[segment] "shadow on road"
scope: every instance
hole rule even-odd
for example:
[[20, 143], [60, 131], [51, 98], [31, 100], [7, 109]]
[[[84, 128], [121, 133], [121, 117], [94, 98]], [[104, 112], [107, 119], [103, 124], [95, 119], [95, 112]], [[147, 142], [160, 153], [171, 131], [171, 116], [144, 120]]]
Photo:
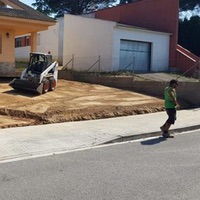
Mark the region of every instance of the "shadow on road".
[[159, 138], [155, 138], [148, 140], [142, 141], [141, 144], [144, 145], [154, 145], [167, 140], [166, 138], [160, 137]]

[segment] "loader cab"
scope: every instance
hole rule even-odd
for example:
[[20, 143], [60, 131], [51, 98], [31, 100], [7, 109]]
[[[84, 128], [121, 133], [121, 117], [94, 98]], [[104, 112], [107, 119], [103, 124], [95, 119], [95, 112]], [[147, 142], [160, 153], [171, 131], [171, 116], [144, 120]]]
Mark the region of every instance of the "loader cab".
[[30, 58], [29, 62], [28, 71], [31, 71], [31, 73], [36, 74], [41, 74], [52, 62], [52, 55], [48, 54], [40, 53], [30, 53]]

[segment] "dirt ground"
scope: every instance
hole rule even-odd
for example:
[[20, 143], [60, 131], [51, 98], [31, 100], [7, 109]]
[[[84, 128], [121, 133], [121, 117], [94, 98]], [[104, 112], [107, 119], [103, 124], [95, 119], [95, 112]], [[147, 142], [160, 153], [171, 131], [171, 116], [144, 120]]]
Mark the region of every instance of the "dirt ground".
[[63, 80], [59, 80], [55, 91], [47, 93], [43, 95], [38, 95], [29, 93], [21, 92], [14, 90], [8, 85], [8, 81], [0, 82], [0, 128], [43, 124], [65, 122], [70, 121], [87, 120], [131, 115], [154, 112], [163, 110], [163, 100], [161, 99], [133, 92], [97, 85]]

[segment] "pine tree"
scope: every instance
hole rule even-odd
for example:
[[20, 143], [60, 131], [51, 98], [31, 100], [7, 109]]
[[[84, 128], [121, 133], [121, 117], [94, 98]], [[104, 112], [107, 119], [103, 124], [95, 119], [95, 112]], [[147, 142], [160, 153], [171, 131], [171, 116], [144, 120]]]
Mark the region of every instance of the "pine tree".
[[37, 10], [41, 12], [50, 15], [48, 14], [56, 13], [59, 11], [65, 11], [71, 14], [78, 15], [83, 14], [83, 13], [91, 10], [91, 8], [96, 9], [98, 9], [98, 7], [105, 8], [105, 7], [109, 7], [111, 3], [115, 3], [117, 1], [115, 0], [55, 0], [35, 0], [35, 3], [32, 4]]
[[180, 6], [180, 11], [193, 10], [196, 6], [200, 6], [200, 1], [198, 0], [180, 0], [179, 4], [180, 4], [179, 8]]
[[200, 32], [200, 17], [198, 16], [194, 16], [189, 19], [185, 18], [182, 22], [180, 19], [179, 26], [179, 39], [178, 43], [182, 46], [187, 49], [193, 53], [198, 56], [200, 56], [200, 48], [199, 50], [200, 42], [199, 38]]

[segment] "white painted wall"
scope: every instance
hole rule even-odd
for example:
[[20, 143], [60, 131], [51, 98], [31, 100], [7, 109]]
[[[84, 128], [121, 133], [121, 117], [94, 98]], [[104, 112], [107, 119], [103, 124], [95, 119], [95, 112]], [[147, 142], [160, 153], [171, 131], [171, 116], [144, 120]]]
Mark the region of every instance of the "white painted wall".
[[[57, 24], [49, 28], [49, 30], [40, 32], [40, 44], [37, 45], [37, 51], [44, 52], [51, 51], [54, 60], [58, 60], [61, 65], [65, 65], [72, 59], [72, 55], [74, 55], [74, 66], [71, 61], [67, 67], [69, 69], [73, 68], [75, 70], [84, 71], [89, 69], [93, 64], [94, 66], [89, 71], [98, 71], [100, 66], [101, 71], [114, 71], [119, 69], [120, 53], [120, 39], [127, 40], [150, 42], [151, 44], [151, 71], [163, 71], [168, 70], [169, 64], [169, 46], [170, 34], [157, 32], [139, 28], [121, 25], [114, 22], [79, 16], [65, 14], [64, 17], [59, 19]], [[20, 48], [16, 48], [16, 56], [17, 60], [29, 59], [30, 47], [22, 47]], [[99, 59], [100, 54], [100, 65], [98, 63], [94, 65]]]
[[40, 42], [38, 46], [37, 44], [37, 51], [41, 52], [48, 53], [49, 50], [53, 56], [53, 60], [58, 60], [58, 44], [59, 38], [58, 29], [59, 25], [57, 22], [56, 25], [52, 26], [50, 26], [48, 30], [40, 32], [39, 31], [40, 37]]
[[[98, 59], [99, 55], [101, 56], [101, 71], [110, 71], [112, 66], [112, 58], [113, 36], [113, 27], [117, 24], [114, 22], [106, 21], [97, 19], [82, 17], [81, 16], [65, 15], [64, 18], [64, 46], [63, 53], [64, 57], [63, 60], [65, 65], [69, 61], [73, 54], [75, 58], [74, 61], [74, 70], [86, 70], [90, 68]], [[99, 66], [97, 64], [90, 70], [96, 71]]]
[[151, 71], [163, 71], [168, 70], [169, 64], [169, 48], [170, 34], [151, 31], [132, 27], [120, 26], [116, 26], [114, 30], [113, 43], [113, 56], [112, 54], [113, 60], [113, 69], [117, 70], [119, 66], [119, 59], [116, 59], [119, 57], [120, 53], [120, 39], [137, 41], [150, 42], [152, 47], [151, 52]]
[[15, 48], [15, 57], [16, 61], [26, 61], [27, 62], [29, 60], [30, 46], [25, 46], [27, 47], [21, 47]]
[[59, 37], [58, 42], [58, 61], [60, 65], [63, 65], [63, 39], [64, 35], [63, 37], [64, 33], [64, 18], [62, 17], [60, 18], [58, 18], [58, 39]]
[[[58, 60], [58, 38], [58, 22], [56, 25], [49, 27], [49, 29], [45, 31], [39, 32], [37, 33], [39, 34], [37, 48], [37, 52], [40, 52], [47, 53], [49, 50], [53, 56], [53, 60]], [[27, 61], [29, 60], [30, 46], [25, 46], [27, 47], [21, 47], [15, 48], [15, 55], [16, 61]]]

